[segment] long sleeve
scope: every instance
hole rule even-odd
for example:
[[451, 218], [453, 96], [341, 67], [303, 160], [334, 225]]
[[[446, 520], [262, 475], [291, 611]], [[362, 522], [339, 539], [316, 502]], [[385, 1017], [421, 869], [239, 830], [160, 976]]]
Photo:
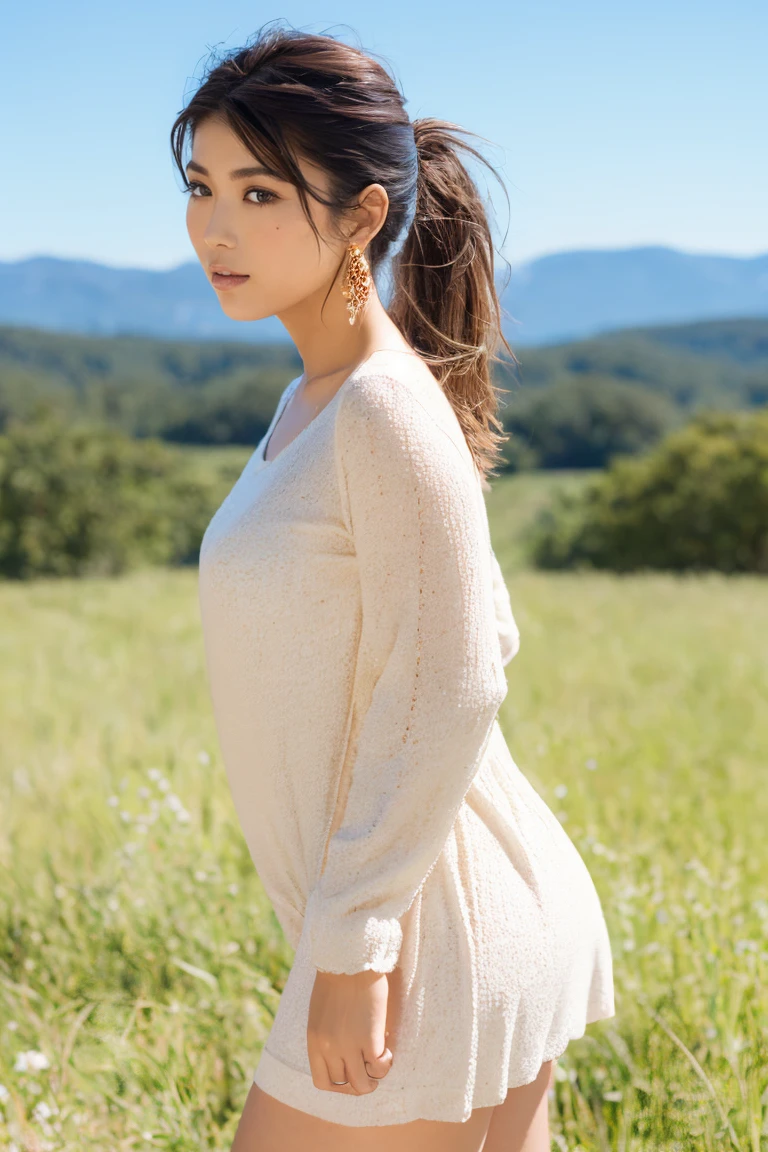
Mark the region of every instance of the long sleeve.
[[507, 692], [498, 633], [486, 511], [477, 471], [411, 385], [386, 376], [357, 379], [341, 400], [336, 430], [338, 470], [358, 565], [363, 610], [359, 659], [373, 672], [374, 686], [360, 728], [342, 822], [328, 842], [324, 869], [306, 904], [305, 921], [312, 964], [320, 970], [353, 973], [367, 969], [388, 973], [396, 966], [403, 940], [400, 922], [439, 856], [486, 747], [497, 711]]
[[491, 558], [493, 570], [493, 584], [498, 636], [502, 654], [502, 661], [505, 666], [519, 652], [520, 640], [519, 630], [513, 614], [509, 593], [502, 571], [495, 553], [491, 549]]

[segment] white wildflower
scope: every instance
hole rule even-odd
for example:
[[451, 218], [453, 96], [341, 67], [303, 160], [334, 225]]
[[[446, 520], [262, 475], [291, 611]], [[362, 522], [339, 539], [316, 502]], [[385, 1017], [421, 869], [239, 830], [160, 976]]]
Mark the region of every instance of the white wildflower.
[[45, 1054], [37, 1050], [26, 1050], [18, 1053], [14, 1070], [24, 1072], [35, 1070], [42, 1070], [50, 1067], [49, 1062]]
[[33, 1110], [33, 1114], [36, 1119], [40, 1121], [48, 1120], [50, 1117], [58, 1113], [58, 1108], [50, 1106], [46, 1102], [41, 1100], [35, 1106]]

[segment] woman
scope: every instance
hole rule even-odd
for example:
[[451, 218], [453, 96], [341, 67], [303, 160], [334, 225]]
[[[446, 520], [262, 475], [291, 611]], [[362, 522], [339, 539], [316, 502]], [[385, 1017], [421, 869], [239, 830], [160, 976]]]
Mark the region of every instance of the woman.
[[[232, 1152], [289, 1152], [301, 1149], [493, 1152], [548, 1149], [547, 1092], [554, 1060], [589, 1022], [614, 1015], [611, 951], [600, 902], [586, 866], [560, 824], [513, 762], [496, 717], [507, 690], [504, 665], [517, 651], [518, 633], [489, 533], [482, 488], [500, 438], [489, 365], [501, 337], [489, 226], [477, 189], [459, 158], [455, 127], [429, 118], [410, 123], [395, 81], [372, 57], [335, 39], [273, 27], [212, 68], [172, 128], [172, 147], [189, 196], [187, 223], [191, 241], [227, 316], [244, 321], [279, 316], [300, 352], [305, 370], [282, 392], [269, 428], [206, 530], [200, 553], [200, 600], [209, 681], [222, 754], [249, 851], [296, 957], [240, 1121]], [[389, 310], [382, 306], [372, 274], [390, 258], [394, 282]]]

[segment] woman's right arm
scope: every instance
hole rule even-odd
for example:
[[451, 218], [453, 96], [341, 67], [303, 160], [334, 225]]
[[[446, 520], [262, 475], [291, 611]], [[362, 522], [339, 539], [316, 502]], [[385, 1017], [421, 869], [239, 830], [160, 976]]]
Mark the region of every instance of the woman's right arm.
[[491, 557], [493, 573], [493, 581], [494, 599], [499, 639], [502, 655], [502, 662], [505, 666], [519, 652], [520, 640], [519, 630], [514, 618], [507, 586], [500, 565], [492, 548]]

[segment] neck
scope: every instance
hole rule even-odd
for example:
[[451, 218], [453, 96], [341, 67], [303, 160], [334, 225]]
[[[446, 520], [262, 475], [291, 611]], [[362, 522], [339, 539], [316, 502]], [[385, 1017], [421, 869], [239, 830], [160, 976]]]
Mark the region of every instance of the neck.
[[304, 376], [306, 381], [348, 372], [380, 347], [405, 348], [407, 343], [382, 304], [374, 287], [364, 308], [358, 315], [354, 324], [350, 325], [346, 302], [336, 285], [329, 298], [325, 300], [327, 289], [302, 301], [291, 309], [277, 314], [297, 348], [304, 367]]

